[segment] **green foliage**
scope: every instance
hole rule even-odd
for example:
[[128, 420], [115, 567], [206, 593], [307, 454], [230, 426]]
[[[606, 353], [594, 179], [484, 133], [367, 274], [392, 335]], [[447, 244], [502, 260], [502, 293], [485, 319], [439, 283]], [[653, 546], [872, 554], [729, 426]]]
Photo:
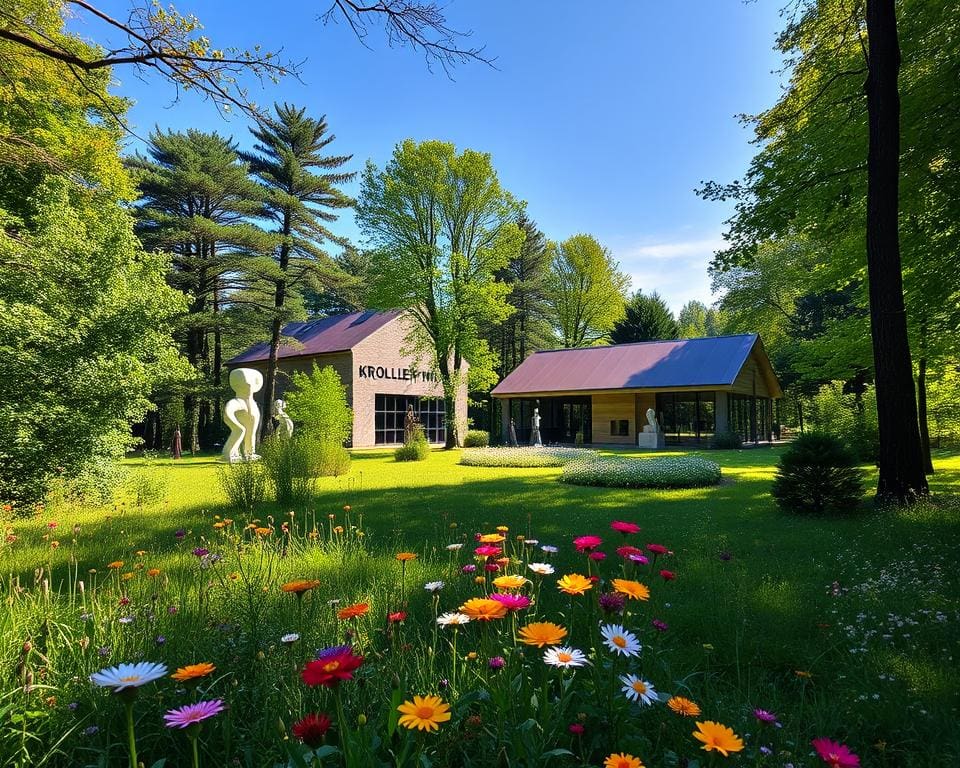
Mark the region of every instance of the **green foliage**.
[[742, 438], [739, 433], [732, 431], [719, 432], [714, 435], [711, 441], [711, 448], [718, 449], [740, 449], [742, 446]]
[[469, 430], [465, 436], [463, 444], [465, 448], [481, 448], [489, 446], [490, 438], [489, 432], [482, 430]]
[[318, 477], [338, 477], [348, 473], [351, 465], [351, 455], [343, 445], [327, 441], [315, 441], [311, 454], [311, 472]]
[[319, 442], [306, 434], [297, 434], [290, 438], [277, 432], [264, 439], [259, 448], [261, 460], [274, 493], [275, 500], [279, 505], [302, 508], [312, 500], [316, 484], [316, 468], [319, 462], [317, 451]]
[[594, 455], [592, 450], [577, 448], [521, 446], [517, 447], [491, 447], [466, 449], [461, 452], [460, 464], [467, 466], [484, 467], [504, 467], [527, 468], [559, 467], [588, 455]]
[[691, 488], [715, 485], [721, 481], [721, 468], [717, 463], [695, 455], [678, 457], [632, 458], [617, 456], [596, 455], [565, 464], [560, 478], [561, 482], [577, 485], [628, 488]]
[[315, 362], [309, 374], [295, 372], [292, 379], [293, 389], [286, 393], [287, 409], [289, 416], [301, 425], [301, 429], [315, 440], [341, 446], [350, 438], [354, 414], [348, 404], [346, 388], [336, 370], [331, 366], [319, 367]]
[[267, 473], [264, 463], [257, 461], [240, 461], [218, 467], [218, 476], [221, 487], [229, 500], [231, 507], [240, 511], [250, 513], [262, 504], [266, 496], [267, 484]]
[[791, 444], [780, 460], [771, 490], [772, 495], [782, 509], [790, 513], [822, 515], [850, 515], [859, 509], [863, 497], [862, 476], [854, 455], [839, 438], [828, 434], [812, 432], [798, 436]]
[[940, 371], [929, 375], [928, 386], [928, 410], [930, 425], [930, 436], [936, 447], [960, 446], [960, 367], [954, 362], [948, 362]]
[[552, 243], [547, 247], [551, 258], [551, 272], [547, 298], [550, 309], [550, 319], [564, 348], [571, 348], [604, 343], [615, 324], [624, 316], [626, 296], [630, 280], [619, 268], [611, 253], [591, 235], [578, 234], [561, 243]]
[[399, 462], [418, 461], [424, 461], [429, 457], [431, 450], [421, 425], [414, 425], [412, 429], [409, 437], [402, 446], [398, 447], [394, 452], [395, 460]]
[[859, 393], [846, 391], [842, 382], [832, 382], [823, 386], [813, 398], [807, 419], [815, 432], [833, 436], [845, 444], [860, 461], [875, 461], [879, 451], [879, 442], [875, 391], [872, 386], [867, 386]]
[[704, 303], [696, 300], [690, 300], [682, 307], [677, 317], [678, 333], [679, 338], [687, 338], [710, 337], [721, 335], [725, 332], [725, 326], [727, 321], [726, 314], [723, 310], [712, 307], [708, 308]]
[[361, 230], [375, 248], [373, 260], [374, 283], [368, 298], [374, 308], [402, 308], [412, 322], [411, 347], [428, 354], [444, 388], [448, 446], [460, 443], [454, 405], [459, 388], [466, 385], [464, 360], [469, 364], [471, 385], [478, 389], [490, 386], [496, 379], [493, 367], [495, 360], [481, 332], [482, 324], [502, 322], [512, 311], [506, 300], [510, 287], [495, 278], [520, 252], [524, 236], [516, 223], [522, 206], [501, 186], [489, 154], [467, 149], [458, 154], [452, 143], [407, 140], [398, 145], [383, 171], [369, 162], [363, 174], [357, 216]]
[[679, 327], [665, 301], [655, 292], [646, 296], [641, 291], [637, 291], [626, 305], [625, 315], [616, 322], [610, 334], [610, 341], [615, 344], [676, 339], [679, 335]]

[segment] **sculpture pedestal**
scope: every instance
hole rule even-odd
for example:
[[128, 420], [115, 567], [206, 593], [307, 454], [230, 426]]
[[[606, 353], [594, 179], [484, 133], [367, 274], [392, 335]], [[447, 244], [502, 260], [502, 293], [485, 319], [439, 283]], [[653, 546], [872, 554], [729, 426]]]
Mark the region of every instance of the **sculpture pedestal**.
[[637, 447], [648, 450], [663, 450], [665, 447], [665, 439], [663, 433], [659, 432], [649, 432], [645, 431], [637, 434]]

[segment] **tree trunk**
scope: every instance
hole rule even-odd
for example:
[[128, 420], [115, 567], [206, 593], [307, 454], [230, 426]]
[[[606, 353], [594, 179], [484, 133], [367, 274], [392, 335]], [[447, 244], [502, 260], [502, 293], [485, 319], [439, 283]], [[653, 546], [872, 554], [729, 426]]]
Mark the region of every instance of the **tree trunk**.
[[445, 449], [459, 448], [459, 437], [456, 416], [456, 404], [458, 383], [452, 380], [449, 360], [438, 359], [438, 365], [444, 396], [445, 423], [446, 429]]
[[923, 355], [918, 361], [917, 392], [920, 437], [921, 441], [923, 462], [925, 474], [930, 475], [934, 474], [934, 468], [932, 462], [931, 449], [927, 416], [927, 404], [926, 375], [927, 359]]
[[905, 504], [929, 493], [924, 472], [904, 304], [898, 229], [899, 195], [900, 109], [897, 79], [900, 62], [895, 0], [866, 0], [869, 52], [868, 75], [866, 85], [869, 133], [866, 241], [871, 325], [874, 359], [880, 448], [877, 499]]
[[287, 240], [291, 233], [292, 225], [289, 212], [285, 212], [280, 234], [285, 238], [278, 253], [278, 263], [282, 276], [276, 281], [274, 300], [275, 312], [271, 327], [270, 350], [264, 384], [261, 432], [261, 440], [272, 432], [273, 406], [276, 394], [276, 382], [278, 366], [278, 357], [283, 323], [281, 314], [286, 295], [286, 273], [289, 266], [290, 249]]

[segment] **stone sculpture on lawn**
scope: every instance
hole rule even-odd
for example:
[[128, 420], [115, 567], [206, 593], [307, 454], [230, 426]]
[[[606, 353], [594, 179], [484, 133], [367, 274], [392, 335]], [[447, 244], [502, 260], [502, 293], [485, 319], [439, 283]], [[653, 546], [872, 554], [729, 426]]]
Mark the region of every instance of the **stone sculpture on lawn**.
[[256, 453], [256, 444], [261, 418], [260, 410], [254, 396], [263, 386], [263, 376], [259, 371], [248, 368], [236, 368], [229, 373], [229, 385], [237, 395], [225, 403], [223, 410], [224, 421], [230, 427], [230, 434], [223, 448], [222, 459], [231, 463], [241, 461], [255, 460], [260, 458]]

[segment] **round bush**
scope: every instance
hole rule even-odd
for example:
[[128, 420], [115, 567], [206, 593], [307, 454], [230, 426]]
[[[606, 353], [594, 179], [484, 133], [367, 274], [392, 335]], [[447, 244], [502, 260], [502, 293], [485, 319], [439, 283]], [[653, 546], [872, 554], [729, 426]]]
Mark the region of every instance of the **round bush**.
[[490, 437], [489, 432], [481, 430], [469, 430], [464, 439], [464, 448], [480, 448], [489, 446]]
[[716, 433], [711, 442], [711, 447], [715, 449], [739, 449], [743, 446], [741, 437], [737, 432], [730, 431]]
[[863, 495], [862, 474], [856, 463], [855, 455], [837, 438], [823, 433], [807, 433], [795, 439], [779, 461], [771, 493], [783, 511], [803, 514], [834, 515], [850, 514], [859, 507]]
[[698, 456], [665, 457], [644, 459], [615, 456], [596, 456], [569, 463], [565, 466], [560, 478], [562, 482], [578, 485], [633, 488], [687, 488], [714, 485], [721, 481], [721, 470], [718, 464]]
[[430, 446], [427, 440], [422, 426], [416, 425], [411, 434], [409, 440], [395, 450], [395, 460], [399, 462], [416, 461], [422, 461], [427, 459], [430, 453]]
[[469, 466], [486, 467], [505, 467], [528, 468], [559, 467], [588, 455], [593, 455], [594, 451], [586, 449], [554, 447], [488, 447], [465, 449], [461, 454], [460, 464]]

